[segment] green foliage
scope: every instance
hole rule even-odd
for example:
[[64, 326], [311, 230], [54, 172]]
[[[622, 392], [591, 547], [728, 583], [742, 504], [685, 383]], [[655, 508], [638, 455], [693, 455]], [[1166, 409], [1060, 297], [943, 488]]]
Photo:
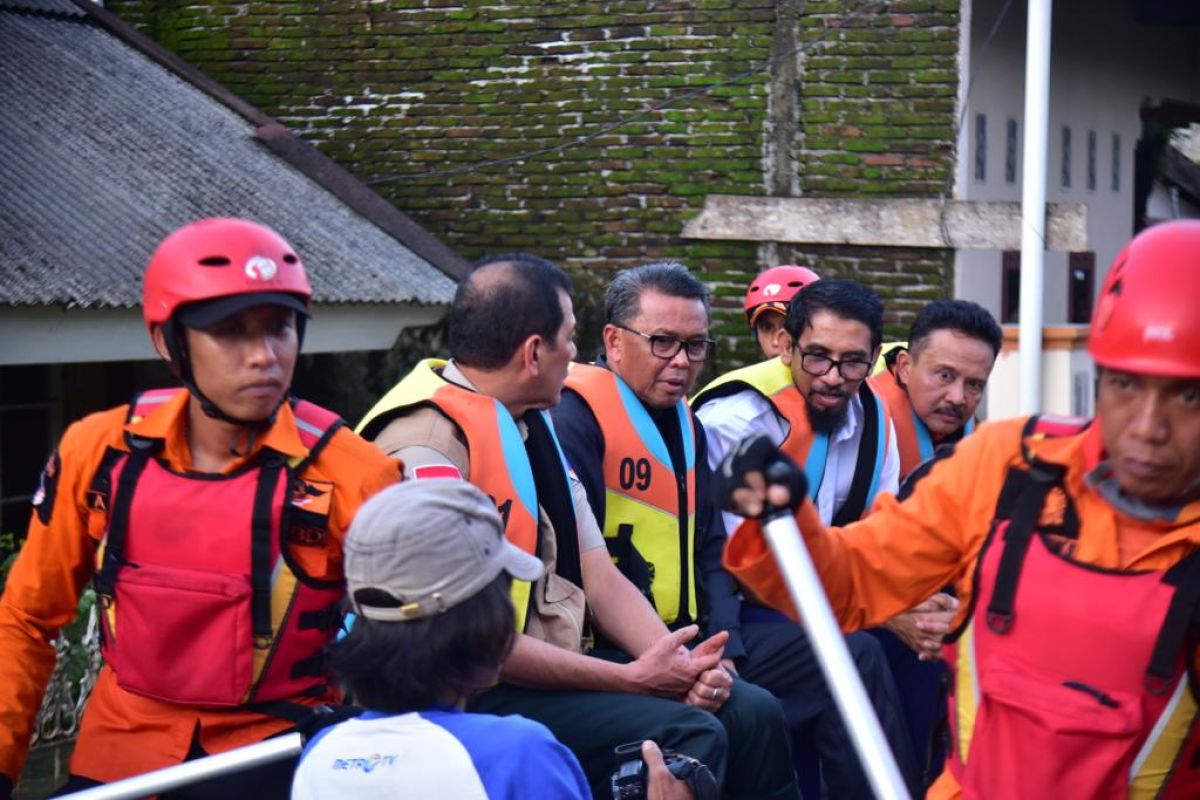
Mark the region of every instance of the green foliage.
[[0, 532], [0, 592], [2, 592], [10, 569], [25, 539], [11, 532]]
[[86, 632], [91, 610], [96, 604], [96, 597], [93, 587], [89, 584], [82, 593], [74, 620], [61, 630], [61, 635], [65, 636], [70, 645], [64, 657], [65, 661], [66, 678], [73, 685], [78, 685], [89, 668], [91, 655], [81, 641]]

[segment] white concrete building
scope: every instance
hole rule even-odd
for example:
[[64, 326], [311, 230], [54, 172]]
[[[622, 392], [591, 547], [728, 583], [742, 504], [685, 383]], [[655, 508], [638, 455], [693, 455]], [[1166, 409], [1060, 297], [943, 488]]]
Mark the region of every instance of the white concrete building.
[[[1113, 258], [1139, 225], [1139, 213], [1151, 221], [1200, 215], [1195, 199], [1169, 183], [1150, 185], [1150, 168], [1138, 156], [1154, 138], [1154, 128], [1184, 127], [1200, 120], [1200, 5], [1147, 0], [1054, 0], [1051, 45], [1047, 201], [1086, 202], [1088, 251], [1081, 253], [1047, 252], [1045, 263], [1044, 322], [1051, 330], [1087, 322], [1096, 293]], [[964, 0], [962, 7], [960, 96], [963, 100], [957, 171], [957, 199], [982, 201], [1021, 201], [1026, 15], [1026, 0]], [[1016, 323], [1019, 280], [1019, 253], [961, 249], [956, 253], [955, 296], [984, 304], [1002, 323]], [[1044, 410], [1090, 414], [1092, 379], [1088, 359], [1048, 357], [1045, 361]], [[1015, 358], [1002, 358], [992, 382], [1004, 395], [989, 394], [989, 416], [1016, 414]], [[1079, 349], [1083, 339], [1060, 329], [1046, 338], [1047, 351]]]

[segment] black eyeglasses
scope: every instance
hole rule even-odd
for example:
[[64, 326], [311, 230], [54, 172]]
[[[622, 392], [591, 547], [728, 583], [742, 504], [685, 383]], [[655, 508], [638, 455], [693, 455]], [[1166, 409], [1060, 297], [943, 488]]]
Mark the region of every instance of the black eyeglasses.
[[808, 353], [801, 353], [801, 368], [807, 373], [815, 377], [821, 377], [827, 375], [835, 366], [843, 379], [849, 381], [861, 380], [867, 377], [872, 365], [869, 361], [853, 359], [835, 360], [823, 355]]
[[695, 363], [703, 362], [711, 356], [716, 344], [714, 340], [705, 338], [698, 339], [682, 340], [676, 337], [662, 334], [648, 334], [614, 323], [616, 327], [639, 336], [649, 341], [651, 352], [654, 356], [664, 359], [672, 359], [684, 348], [688, 361]]

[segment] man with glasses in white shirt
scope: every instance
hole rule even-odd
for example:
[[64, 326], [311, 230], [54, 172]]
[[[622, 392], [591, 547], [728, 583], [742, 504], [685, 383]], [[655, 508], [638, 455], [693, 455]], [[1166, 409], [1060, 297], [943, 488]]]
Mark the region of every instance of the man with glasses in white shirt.
[[[824, 279], [808, 285], [791, 299], [784, 327], [787, 334], [785, 351], [778, 357], [728, 373], [702, 389], [692, 405], [708, 436], [708, 461], [713, 468], [743, 441], [762, 433], [805, 468], [815, 506], [825, 524], [843, 525], [864, 516], [878, 494], [898, 491], [899, 461], [894, 428], [886, 404], [866, 381], [882, 343], [883, 306], [875, 292], [857, 281]], [[786, 645], [796, 650], [793, 658], [771, 660], [758, 670], [743, 670], [744, 676], [772, 691], [797, 712], [793, 728], [799, 739], [811, 738], [821, 756], [823, 777], [830, 797], [870, 797], [869, 789], [853, 758], [843, 727], [827, 715], [836, 715], [826, 691], [813, 698], [816, 665], [802, 629], [773, 610], [746, 601], [741, 612], [741, 633], [753, 665], [756, 650], [777, 652]], [[902, 770], [912, 783], [916, 778], [916, 766], [893, 679], [878, 642], [859, 632], [846, 639]], [[889, 622], [910, 646], [932, 658], [940, 648], [942, 628], [948, 629], [949, 614], [935, 615], [932, 602]], [[741, 517], [725, 512], [725, 528], [732, 535], [743, 521]]]
[[[762, 432], [804, 466], [814, 491], [814, 499], [823, 520], [861, 517], [877, 493], [898, 490], [899, 460], [893, 427], [885, 405], [865, 382], [882, 342], [882, 304], [873, 290], [855, 281], [827, 280], [812, 283], [793, 298], [785, 324], [790, 346], [778, 357], [725, 375], [700, 392], [693, 405], [710, 438], [709, 459], [714, 466], [743, 439]], [[856, 471], [867, 485], [852, 497]], [[727, 513], [727, 528], [732, 533], [741, 519]]]

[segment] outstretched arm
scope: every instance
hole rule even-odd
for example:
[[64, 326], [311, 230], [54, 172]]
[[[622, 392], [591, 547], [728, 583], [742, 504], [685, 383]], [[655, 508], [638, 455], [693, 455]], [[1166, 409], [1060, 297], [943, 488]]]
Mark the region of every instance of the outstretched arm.
[[[903, 504], [890, 494], [881, 497], [867, 518], [844, 528], [825, 529], [811, 503], [804, 501], [794, 515], [823, 583], [836, 616], [846, 631], [875, 625], [922, 602], [951, 581], [966, 576], [966, 567], [973, 562], [988, 532], [998, 493], [1009, 465], [1020, 459], [1020, 420], [983, 426], [960, 444], [955, 454], [936, 465]], [[732, 538], [725, 552], [725, 565], [766, 602], [794, 614], [786, 589], [757, 520], [748, 520]], [[757, 516], [767, 495], [760, 471], [745, 472], [746, 486], [725, 492], [747, 516]], [[783, 487], [774, 486], [774, 504], [791, 504]], [[959, 598], [966, 607], [970, 589], [969, 580], [959, 580]]]

